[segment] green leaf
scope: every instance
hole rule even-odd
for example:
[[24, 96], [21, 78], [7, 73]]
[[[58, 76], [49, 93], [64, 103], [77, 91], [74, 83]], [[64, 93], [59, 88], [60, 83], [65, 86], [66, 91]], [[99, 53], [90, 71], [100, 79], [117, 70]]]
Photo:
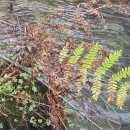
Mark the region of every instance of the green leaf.
[[24, 105], [25, 105], [29, 102], [27, 100], [23, 100], [22, 103]]
[[32, 90], [35, 92], [37, 92], [37, 88], [34, 86], [33, 85]]
[[30, 119], [30, 123], [35, 125], [36, 124], [36, 120], [34, 116], [33, 115]]
[[78, 60], [81, 56], [82, 52], [83, 54], [84, 48], [84, 43], [82, 41], [82, 43], [78, 45], [78, 46], [74, 51], [72, 55], [69, 59], [68, 61], [68, 65], [74, 65]]
[[25, 79], [27, 80], [29, 78], [29, 74], [25, 73], [22, 73], [21, 76]]
[[23, 107], [19, 107], [19, 110], [22, 111], [23, 109]]
[[15, 117], [14, 122], [18, 122], [18, 121]]
[[42, 119], [38, 119], [38, 122], [41, 123], [44, 121]]
[[60, 53], [59, 58], [60, 63], [69, 55], [67, 53], [69, 52], [69, 48], [67, 43], [66, 46], [63, 47]]
[[33, 111], [33, 105], [30, 105], [29, 110], [29, 111]]
[[0, 129], [3, 129], [3, 125], [4, 124], [0, 123]]
[[50, 126], [51, 124], [50, 120], [48, 118], [46, 121], [47, 126]]
[[22, 78], [21, 80], [20, 78], [18, 81], [19, 84], [22, 84], [23, 82]]
[[9, 77], [8, 76], [6, 73], [4, 76], [5, 79]]
[[26, 89], [30, 87], [27, 85], [24, 86], [25, 90]]
[[37, 89], [34, 83], [32, 85], [32, 90], [35, 92], [37, 92]]
[[5, 98], [1, 98], [1, 101], [4, 102], [5, 100]]

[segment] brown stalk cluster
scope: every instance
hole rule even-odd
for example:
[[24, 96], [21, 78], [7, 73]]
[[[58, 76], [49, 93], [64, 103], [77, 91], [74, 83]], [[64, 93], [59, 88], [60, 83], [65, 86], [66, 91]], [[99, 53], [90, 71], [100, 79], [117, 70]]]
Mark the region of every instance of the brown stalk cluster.
[[63, 33], [66, 37], [66, 29], [63, 24], [50, 26], [46, 25], [51, 19], [51, 18], [55, 19], [52, 16], [37, 22], [33, 24], [31, 24], [26, 27], [25, 26], [25, 31], [24, 35], [20, 37], [21, 44], [23, 47], [19, 49], [19, 53], [17, 53], [17, 57], [16, 60], [24, 66], [25, 66], [33, 70], [32, 77], [36, 77], [39, 73], [42, 74], [44, 73], [47, 77], [47, 82], [49, 86], [51, 86], [52, 91], [48, 90], [47, 94], [46, 95], [48, 102], [49, 118], [51, 122], [51, 123], [55, 130], [59, 130], [63, 128], [61, 128], [61, 123], [63, 126], [63, 121], [65, 117], [63, 110], [64, 104], [62, 100], [57, 97], [57, 94], [62, 93], [62, 88], [60, 88], [61, 83], [62, 85], [62, 80], [59, 78], [61, 74], [62, 73], [60, 64], [58, 61], [58, 57], [60, 44], [58, 40], [52, 36], [58, 31], [58, 30]]

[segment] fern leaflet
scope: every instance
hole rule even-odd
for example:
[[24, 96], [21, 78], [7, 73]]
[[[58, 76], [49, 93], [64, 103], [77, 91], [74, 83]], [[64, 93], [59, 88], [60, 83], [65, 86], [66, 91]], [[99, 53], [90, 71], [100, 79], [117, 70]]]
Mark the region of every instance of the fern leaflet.
[[100, 65], [96, 71], [102, 74], [105, 74], [107, 70], [108, 71], [116, 62], [117, 59], [118, 61], [118, 59], [121, 55], [122, 50], [118, 51], [116, 51], [112, 54], [109, 55], [109, 57], [106, 57], [101, 66]]
[[80, 70], [79, 75], [82, 76], [81, 78], [77, 80], [77, 88], [79, 92], [81, 90], [83, 85], [85, 84], [87, 75], [87, 70], [91, 68], [93, 62], [95, 61], [96, 57], [97, 54], [100, 48], [99, 49], [99, 45], [97, 42], [90, 50], [88, 54], [87, 53], [80, 68]]
[[[102, 66], [99, 66], [95, 72], [94, 77], [94, 81], [92, 93], [92, 96], [94, 100], [97, 100], [98, 96], [99, 93], [100, 95], [101, 88], [101, 75], [105, 74], [107, 70], [108, 71], [116, 62], [116, 61], [120, 56], [122, 51], [120, 50], [121, 51], [116, 51], [112, 54], [111, 54], [107, 57], [105, 59], [101, 65]], [[100, 81], [97, 81], [98, 79], [96, 78], [97, 74], [98, 72], [98, 77], [100, 77], [99, 79], [100, 80]], [[97, 90], [97, 94], [96, 92]], [[97, 84], [98, 83], [100, 84]]]
[[92, 88], [92, 100], [93, 98], [96, 102], [101, 91], [101, 74], [97, 72], [95, 72], [94, 75], [94, 82]]
[[111, 98], [111, 94], [112, 96], [115, 92], [116, 94], [117, 88], [117, 82], [121, 81], [122, 79], [127, 77], [130, 76], [130, 67], [124, 67], [126, 68], [122, 68], [119, 72], [112, 74], [112, 75], [109, 80], [108, 82], [108, 86], [107, 91], [110, 96], [109, 99]]
[[68, 44], [65, 45], [67, 46], [64, 46], [59, 55], [59, 60], [61, 64], [62, 62], [68, 55], [67, 54], [69, 51]]
[[109, 95], [107, 102], [114, 102], [115, 100], [116, 95], [115, 97], [115, 95], [117, 91], [117, 82], [112, 78], [111, 77], [108, 81], [108, 84], [107, 91]]
[[107, 92], [112, 95], [113, 94], [117, 91], [117, 82], [114, 80], [112, 79], [114, 78], [110, 78], [108, 81], [108, 85]]
[[116, 103], [119, 108], [122, 109], [122, 107], [124, 104], [126, 100], [127, 93], [127, 89], [129, 89], [130, 87], [130, 83], [129, 82], [125, 82], [125, 83], [121, 85], [121, 87], [118, 92], [117, 97]]
[[65, 81], [67, 81], [69, 76], [71, 76], [71, 67], [74, 66], [74, 65], [80, 58], [84, 50], [84, 42], [80, 43], [77, 47], [73, 52], [73, 53], [69, 59], [65, 69], [64, 76]]
[[71, 66], [75, 64], [81, 56], [82, 52], [83, 54], [84, 48], [84, 42], [82, 42], [82, 43], [78, 45], [78, 46], [74, 51], [71, 57], [70, 57], [68, 61], [68, 65], [72, 65]]
[[129, 76], [130, 76], [130, 67], [127, 67], [123, 68], [118, 72], [117, 73], [112, 75], [112, 78], [117, 81], [121, 81], [120, 80]]

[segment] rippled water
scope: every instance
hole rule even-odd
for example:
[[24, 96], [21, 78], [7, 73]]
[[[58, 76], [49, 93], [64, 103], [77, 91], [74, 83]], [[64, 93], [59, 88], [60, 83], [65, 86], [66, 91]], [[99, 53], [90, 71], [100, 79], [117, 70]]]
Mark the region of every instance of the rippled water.
[[[44, 17], [48, 14], [53, 14], [58, 15], [57, 11], [58, 12], [61, 11], [65, 11], [68, 15], [64, 17], [62, 17], [61, 21], [66, 23], [70, 27], [73, 23], [71, 19], [75, 12], [75, 8], [76, 6], [79, 2], [83, 2], [83, 0], [0, 0], [0, 20], [5, 21], [13, 25], [17, 22], [19, 21], [20, 23], [19, 25], [23, 26], [23, 24], [26, 24], [31, 23]], [[130, 17], [127, 17], [107, 10], [103, 10], [104, 14], [103, 14], [106, 21], [106, 25], [107, 29], [100, 27], [95, 26], [92, 29], [93, 36], [87, 37], [82, 30], [75, 32], [72, 31], [74, 30], [70, 30], [70, 36], [75, 37], [73, 38], [81, 39], [85, 41], [99, 41], [106, 49], [111, 51], [121, 49], [123, 50], [123, 53], [118, 63], [120, 68], [122, 66], [126, 66], [130, 65]], [[4, 53], [7, 51], [9, 45], [11, 46], [15, 40], [16, 36], [20, 34], [23, 30], [19, 30], [14, 33], [12, 33], [12, 28], [5, 30], [0, 29], [0, 44], [1, 52]], [[76, 115], [74, 114], [68, 124], [69, 130], [98, 130], [89, 124], [85, 122], [87, 121], [77, 119]], [[128, 96], [128, 99], [125, 107], [123, 112], [118, 112], [118, 113], [122, 118], [128, 120], [130, 123], [130, 96]], [[101, 126], [106, 130], [111, 130], [109, 126], [108, 128], [104, 123], [100, 122]], [[122, 126], [124, 127], [120, 129], [122, 130], [130, 130], [130, 126]], [[12, 3], [13, 7], [13, 11], [10, 10], [10, 3]], [[116, 130], [120, 127], [119, 126], [115, 126], [115, 130]], [[112, 115], [114, 113], [108, 112], [108, 115]]]

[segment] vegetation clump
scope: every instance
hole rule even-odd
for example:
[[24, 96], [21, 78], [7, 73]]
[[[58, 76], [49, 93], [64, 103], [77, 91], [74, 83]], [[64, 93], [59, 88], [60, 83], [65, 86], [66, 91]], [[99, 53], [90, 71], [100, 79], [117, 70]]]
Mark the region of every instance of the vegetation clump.
[[[75, 40], [69, 37], [66, 26], [60, 23], [51, 25], [50, 23], [58, 17], [55, 16], [49, 16], [30, 25], [24, 27], [24, 34], [19, 37], [15, 49], [17, 51], [14, 55], [13, 59], [7, 60], [9, 58], [4, 58], [0, 55], [1, 58], [6, 61], [1, 60], [0, 63], [0, 101], [1, 127], [5, 127], [4, 125], [7, 121], [9, 129], [17, 129], [25, 127], [27, 129], [28, 123], [35, 127], [42, 128], [47, 125], [52, 125], [55, 130], [61, 130], [62, 126], [67, 129], [63, 121], [67, 119], [64, 110], [67, 104], [69, 105], [83, 116], [81, 108], [78, 110], [72, 106], [69, 102], [69, 100], [77, 101], [76, 97], [78, 94], [82, 94], [82, 90], [88, 85], [91, 89], [90, 95], [91, 93], [92, 100], [97, 101], [99, 97], [102, 92], [103, 87], [102, 82], [105, 76], [107, 76], [105, 87], [107, 96], [107, 102], [114, 102], [121, 110], [124, 105], [127, 96], [127, 92], [130, 87], [130, 83], [126, 81], [120, 84], [121, 80], [130, 76], [130, 67], [126, 67], [121, 69], [115, 73], [111, 73], [108, 77], [107, 73], [114, 66], [121, 55], [122, 50], [118, 50], [110, 53], [103, 49], [98, 42], [87, 43], [87, 42]], [[89, 36], [90, 34], [89, 30], [91, 26], [91, 22], [85, 20], [85, 16], [80, 11], [81, 7], [86, 9], [92, 15], [96, 15], [99, 21], [103, 24], [104, 20], [103, 16], [99, 9], [94, 7], [101, 1], [96, 0], [85, 3], [78, 4], [76, 15], [78, 25], [82, 27], [86, 31]], [[103, 1], [107, 7], [113, 9], [117, 7], [121, 13], [124, 8], [120, 6], [112, 5], [110, 1]], [[89, 78], [89, 74], [90, 72], [93, 76], [90, 78], [93, 79], [91, 84], [87, 83], [87, 78]], [[90, 122], [100, 129], [90, 118], [85, 115]], [[55, 36], [59, 35], [63, 38], [59, 39]], [[127, 14], [129, 12], [124, 12]]]

